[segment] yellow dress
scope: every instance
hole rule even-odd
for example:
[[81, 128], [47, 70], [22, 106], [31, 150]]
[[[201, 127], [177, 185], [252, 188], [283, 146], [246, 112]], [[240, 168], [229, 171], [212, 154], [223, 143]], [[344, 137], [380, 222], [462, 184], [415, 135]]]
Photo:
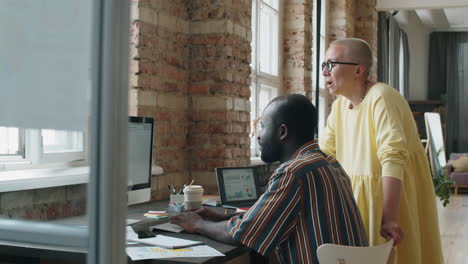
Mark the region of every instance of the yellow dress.
[[380, 232], [383, 204], [382, 177], [394, 177], [402, 180], [402, 190], [399, 214], [399, 223], [404, 233], [404, 239], [397, 247], [396, 262], [400, 264], [439, 264], [443, 263], [434, 189], [427, 159], [417, 131], [416, 125], [406, 100], [394, 88], [382, 83], [376, 83], [368, 92], [361, 104], [353, 109], [349, 109], [349, 100], [341, 96], [333, 103], [332, 111], [327, 121], [326, 131], [320, 138], [320, 148], [326, 153], [335, 157], [339, 161], [351, 178], [354, 195], [359, 207], [368, 236], [370, 245], [376, 245], [384, 243], [385, 239], [380, 236]]

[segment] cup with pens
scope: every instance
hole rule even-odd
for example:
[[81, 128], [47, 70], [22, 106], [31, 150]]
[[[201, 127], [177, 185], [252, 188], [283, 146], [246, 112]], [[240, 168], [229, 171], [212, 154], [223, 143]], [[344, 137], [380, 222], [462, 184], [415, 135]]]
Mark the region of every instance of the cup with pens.
[[193, 179], [188, 185], [184, 184], [177, 192], [174, 185], [167, 185], [170, 192], [170, 200], [169, 204], [168, 211], [182, 212], [186, 209], [196, 209], [201, 208], [204, 189], [199, 185], [193, 185], [194, 181]]
[[168, 187], [170, 194], [170, 199], [168, 209], [168, 211], [179, 212], [183, 212], [185, 209], [183, 187], [178, 191], [177, 191], [175, 186], [173, 185], [168, 185]]

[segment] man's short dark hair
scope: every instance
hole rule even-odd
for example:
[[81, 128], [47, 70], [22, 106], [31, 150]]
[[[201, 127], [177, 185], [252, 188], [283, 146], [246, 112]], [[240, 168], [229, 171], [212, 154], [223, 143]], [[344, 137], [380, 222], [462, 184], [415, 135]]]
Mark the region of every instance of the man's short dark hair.
[[309, 141], [314, 140], [315, 131], [317, 126], [317, 113], [316, 109], [309, 99], [305, 96], [300, 94], [288, 94], [288, 95], [277, 97], [271, 103], [275, 102], [279, 103], [277, 110], [275, 114], [274, 120], [277, 125], [282, 124], [286, 124], [288, 128], [288, 133], [296, 137], [297, 140], [304, 141]]

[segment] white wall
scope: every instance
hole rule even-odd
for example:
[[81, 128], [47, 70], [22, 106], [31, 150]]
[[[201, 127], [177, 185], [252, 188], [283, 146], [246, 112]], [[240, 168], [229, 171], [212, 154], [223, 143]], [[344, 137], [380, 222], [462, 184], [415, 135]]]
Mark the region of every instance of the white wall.
[[395, 15], [395, 18], [399, 24], [401, 29], [407, 33], [408, 38], [410, 58], [409, 85], [409, 100], [427, 100], [428, 78], [429, 50], [429, 35], [432, 30], [423, 24], [420, 20], [415, 11], [401, 11]]

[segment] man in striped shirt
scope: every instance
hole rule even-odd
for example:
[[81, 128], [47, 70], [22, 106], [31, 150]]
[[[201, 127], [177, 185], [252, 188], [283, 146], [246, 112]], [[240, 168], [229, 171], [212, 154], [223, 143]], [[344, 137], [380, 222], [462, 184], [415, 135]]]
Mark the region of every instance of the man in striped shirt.
[[321, 244], [328, 243], [357, 246], [367, 246], [367, 240], [359, 211], [354, 199], [349, 178], [337, 161], [320, 150], [313, 136], [317, 123], [315, 107], [304, 95], [292, 94], [275, 98], [264, 110], [260, 123], [261, 130], [258, 136], [258, 141], [261, 148], [261, 159], [268, 163], [279, 161], [283, 163], [275, 170], [269, 181], [267, 190], [245, 214], [224, 216], [205, 209], [195, 212], [183, 213], [172, 218], [172, 222], [181, 225], [187, 232], [196, 232], [220, 241], [233, 244], [240, 243], [267, 257], [275, 249], [278, 263], [318, 263], [316, 251]]

